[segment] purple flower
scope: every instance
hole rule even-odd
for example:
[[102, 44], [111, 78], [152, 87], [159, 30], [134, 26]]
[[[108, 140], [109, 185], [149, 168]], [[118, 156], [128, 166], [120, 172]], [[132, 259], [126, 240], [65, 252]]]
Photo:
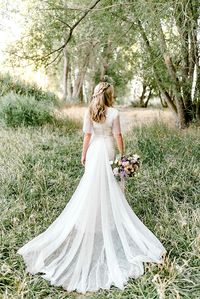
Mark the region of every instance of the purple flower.
[[126, 176], [126, 173], [124, 169], [121, 173], [121, 176], [124, 177]]

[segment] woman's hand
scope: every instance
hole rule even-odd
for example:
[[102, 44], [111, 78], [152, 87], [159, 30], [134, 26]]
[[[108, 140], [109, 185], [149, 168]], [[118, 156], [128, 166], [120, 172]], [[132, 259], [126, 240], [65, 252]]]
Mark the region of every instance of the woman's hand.
[[81, 163], [84, 167], [85, 166], [85, 162], [86, 158], [83, 154], [82, 156], [81, 159]]
[[91, 136], [91, 133], [86, 133], [84, 134], [83, 147], [82, 152], [81, 163], [84, 167], [85, 165], [85, 164], [87, 149], [88, 149]]

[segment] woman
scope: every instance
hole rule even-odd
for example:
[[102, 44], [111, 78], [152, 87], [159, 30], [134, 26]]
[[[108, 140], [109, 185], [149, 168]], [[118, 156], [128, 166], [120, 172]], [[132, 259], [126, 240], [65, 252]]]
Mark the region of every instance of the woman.
[[115, 137], [120, 154], [124, 154], [124, 146], [122, 137], [118, 110], [112, 107], [113, 101], [113, 88], [109, 83], [101, 82], [96, 87], [89, 108], [86, 112], [83, 125], [84, 137], [81, 162], [85, 166], [85, 170], [77, 188], [65, 208], [56, 220], [50, 225], [48, 229], [30, 241], [17, 251], [22, 255], [27, 265], [27, 271], [33, 274], [42, 272], [42, 277], [50, 281], [52, 285], [61, 286], [69, 292], [75, 290], [81, 293], [94, 292], [100, 289], [108, 289], [113, 285], [123, 290], [129, 277], [137, 278], [144, 273], [143, 262], [152, 262], [161, 263], [163, 254], [167, 251], [151, 231], [144, 225], [134, 213], [126, 200], [125, 196], [113, 174], [110, 164], [115, 155], [115, 148], [114, 137]]

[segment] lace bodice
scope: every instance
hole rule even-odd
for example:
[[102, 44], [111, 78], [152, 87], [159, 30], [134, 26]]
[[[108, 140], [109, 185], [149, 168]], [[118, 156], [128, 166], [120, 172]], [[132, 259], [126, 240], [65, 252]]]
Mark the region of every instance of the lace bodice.
[[111, 107], [107, 107], [106, 120], [102, 123], [98, 123], [90, 119], [89, 110], [87, 109], [84, 116], [83, 128], [83, 132], [86, 133], [91, 133], [95, 135], [113, 136], [113, 135], [121, 133], [120, 119], [119, 115], [119, 111], [115, 108]]

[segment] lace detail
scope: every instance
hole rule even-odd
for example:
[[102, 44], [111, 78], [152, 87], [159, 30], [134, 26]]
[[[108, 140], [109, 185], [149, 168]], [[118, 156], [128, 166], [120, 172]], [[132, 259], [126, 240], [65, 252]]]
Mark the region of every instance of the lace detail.
[[97, 135], [110, 135], [117, 134], [121, 133], [120, 119], [118, 110], [112, 107], [107, 107], [106, 118], [106, 119], [103, 123], [99, 123], [95, 122], [90, 119], [89, 110], [87, 109], [84, 115], [83, 128], [83, 132], [86, 133], [93, 133]]

